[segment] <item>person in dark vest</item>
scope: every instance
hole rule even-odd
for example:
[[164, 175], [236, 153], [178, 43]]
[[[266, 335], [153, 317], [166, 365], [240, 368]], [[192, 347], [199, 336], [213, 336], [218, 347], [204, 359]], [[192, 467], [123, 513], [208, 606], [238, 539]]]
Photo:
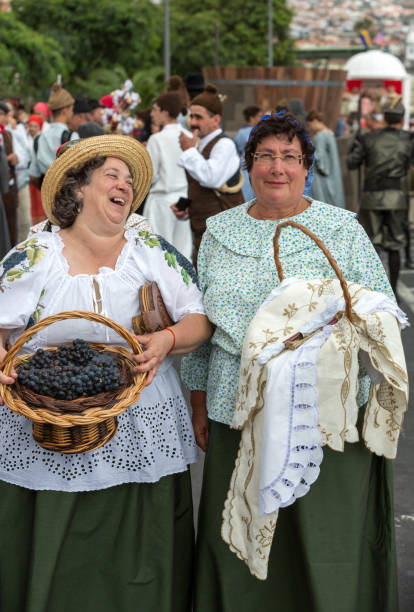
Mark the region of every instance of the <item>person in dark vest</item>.
[[400, 250], [406, 246], [406, 226], [408, 203], [408, 172], [410, 165], [414, 163], [414, 144], [408, 132], [402, 129], [405, 110], [401, 102], [396, 100], [384, 108], [385, 128], [361, 135], [355, 141], [352, 149], [347, 156], [348, 169], [355, 169], [365, 164], [365, 175], [359, 215], [360, 221], [377, 250], [382, 250], [388, 252], [388, 258], [390, 282], [395, 295], [397, 296], [397, 284], [400, 268]]
[[244, 200], [241, 189], [243, 182], [243, 176], [240, 169], [240, 159], [233, 140], [225, 136], [220, 127], [223, 110], [222, 102], [214, 85], [207, 85], [202, 93], [195, 97], [192, 101], [190, 109], [190, 126], [193, 133], [191, 138], [184, 133], [180, 134], [180, 144], [183, 151], [178, 161], [178, 165], [182, 166], [186, 172], [189, 186], [188, 195], [191, 203], [186, 211], [179, 211], [174, 205], [172, 209], [180, 219], [188, 213], [194, 237], [193, 261], [196, 265], [198, 251], [202, 236], [206, 228], [206, 219], [225, 210], [241, 204]]
[[7, 130], [9, 109], [5, 103], [0, 102], [0, 144], [4, 151], [8, 164], [8, 179], [3, 182], [2, 191], [1, 196], [4, 204], [4, 208], [7, 220], [8, 230], [11, 247], [17, 243], [17, 217], [18, 199], [16, 175], [16, 170], [19, 160], [14, 147], [13, 135]]

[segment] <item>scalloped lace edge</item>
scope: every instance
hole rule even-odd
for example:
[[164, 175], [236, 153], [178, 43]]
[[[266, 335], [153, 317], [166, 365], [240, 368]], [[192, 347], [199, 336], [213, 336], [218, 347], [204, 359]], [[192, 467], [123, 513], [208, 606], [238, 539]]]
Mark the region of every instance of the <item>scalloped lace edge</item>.
[[[333, 326], [326, 326], [308, 342], [304, 343], [298, 350], [292, 363], [291, 382], [291, 389], [289, 406], [277, 406], [280, 411], [286, 411], [288, 423], [288, 450], [284, 458], [282, 467], [275, 479], [266, 486], [259, 489], [259, 510], [261, 515], [274, 512], [280, 507], [285, 507], [293, 504], [296, 499], [306, 494], [319, 475], [321, 462], [323, 458], [322, 443], [322, 436], [318, 426], [319, 421], [317, 381], [318, 377], [318, 369], [317, 365], [320, 350], [333, 331]], [[271, 363], [277, 368], [277, 361]]]

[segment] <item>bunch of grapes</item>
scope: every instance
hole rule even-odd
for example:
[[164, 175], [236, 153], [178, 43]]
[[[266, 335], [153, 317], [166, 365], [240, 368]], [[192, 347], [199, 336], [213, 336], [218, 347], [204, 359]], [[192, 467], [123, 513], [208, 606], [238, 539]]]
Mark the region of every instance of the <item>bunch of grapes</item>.
[[29, 358], [19, 372], [19, 383], [38, 394], [45, 395], [58, 399], [69, 400], [84, 397], [92, 396], [105, 391], [113, 391], [119, 389], [123, 384], [122, 376], [115, 358], [108, 353], [100, 353], [90, 348], [88, 343], [80, 339], [75, 339], [69, 346], [60, 346], [57, 351], [45, 351], [38, 349], [36, 353]]

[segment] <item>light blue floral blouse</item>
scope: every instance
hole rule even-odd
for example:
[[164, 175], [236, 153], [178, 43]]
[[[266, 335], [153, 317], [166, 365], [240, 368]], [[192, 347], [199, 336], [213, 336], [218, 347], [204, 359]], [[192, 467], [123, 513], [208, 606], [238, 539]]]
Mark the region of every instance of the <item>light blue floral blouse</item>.
[[[273, 241], [276, 225], [282, 221], [256, 220], [246, 212], [253, 202], [249, 202], [209, 218], [199, 252], [198, 269], [200, 285], [204, 295], [204, 305], [209, 319], [217, 327], [210, 342], [184, 358], [182, 364], [182, 378], [189, 390], [207, 390], [207, 406], [210, 419], [227, 424], [231, 423], [238, 386], [239, 369], [242, 346], [247, 329], [258, 308], [267, 296], [279, 283], [274, 260]], [[304, 225], [320, 237], [333, 255], [347, 280], [393, 296], [385, 271], [368, 237], [356, 219], [354, 213], [311, 199], [311, 205], [292, 220]], [[280, 239], [280, 258], [285, 277], [293, 276], [306, 279], [319, 278], [335, 278], [335, 274], [324, 254], [310, 238], [295, 228], [288, 227], [283, 229]], [[361, 383], [359, 405], [366, 401], [369, 385], [367, 379]]]

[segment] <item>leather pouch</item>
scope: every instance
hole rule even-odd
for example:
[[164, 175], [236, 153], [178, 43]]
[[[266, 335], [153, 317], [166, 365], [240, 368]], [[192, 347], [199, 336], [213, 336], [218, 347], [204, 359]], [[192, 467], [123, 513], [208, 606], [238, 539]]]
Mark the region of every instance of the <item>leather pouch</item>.
[[138, 295], [139, 303], [141, 314], [132, 318], [132, 326], [135, 334], [140, 335], [160, 331], [174, 324], [166, 308], [156, 281], [151, 283], [142, 285], [139, 290]]

